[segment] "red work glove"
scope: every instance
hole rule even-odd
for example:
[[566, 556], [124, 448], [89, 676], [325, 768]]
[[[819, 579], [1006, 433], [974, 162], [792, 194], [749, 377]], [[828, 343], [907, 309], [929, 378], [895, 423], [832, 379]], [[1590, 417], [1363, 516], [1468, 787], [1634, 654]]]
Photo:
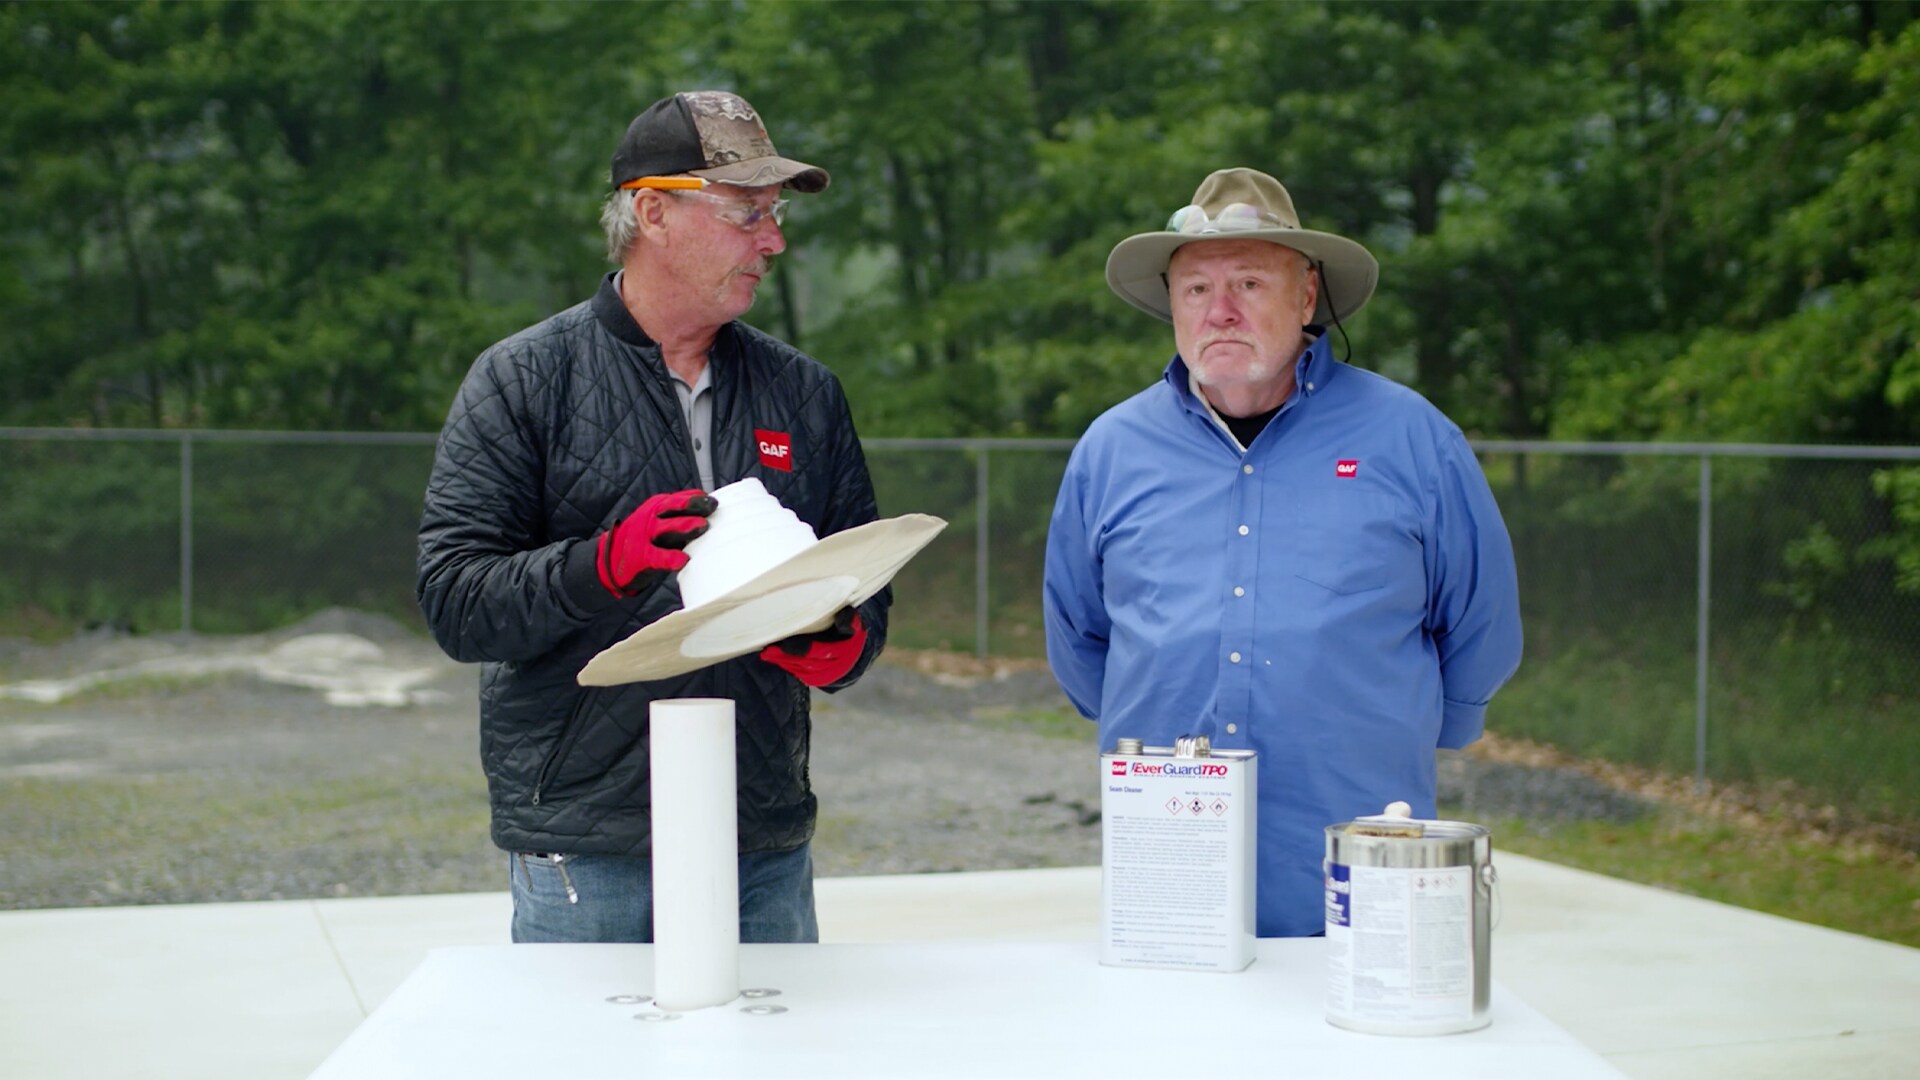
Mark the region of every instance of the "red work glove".
[[837, 613], [833, 626], [823, 630], [786, 639], [762, 650], [760, 658], [788, 672], [808, 686], [823, 687], [837, 681], [849, 672], [862, 654], [867, 636], [866, 629], [853, 607], [844, 607]]
[[651, 496], [614, 528], [599, 534], [596, 561], [600, 582], [617, 597], [635, 597], [651, 589], [666, 573], [684, 568], [689, 558], [682, 549], [691, 541], [705, 533], [710, 525], [706, 519], [718, 505], [713, 498], [696, 489]]

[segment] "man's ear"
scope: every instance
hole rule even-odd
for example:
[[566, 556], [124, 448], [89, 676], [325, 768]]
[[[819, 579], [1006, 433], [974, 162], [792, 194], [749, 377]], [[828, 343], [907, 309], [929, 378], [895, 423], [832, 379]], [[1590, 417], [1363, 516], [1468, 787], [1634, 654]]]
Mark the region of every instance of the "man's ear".
[[640, 189], [636, 194], [633, 208], [639, 231], [650, 237], [657, 237], [666, 227], [665, 203], [668, 196], [663, 192], [653, 189]]
[[1319, 266], [1310, 261], [1304, 276], [1305, 288], [1304, 309], [1302, 313], [1302, 327], [1313, 323], [1321, 284]]

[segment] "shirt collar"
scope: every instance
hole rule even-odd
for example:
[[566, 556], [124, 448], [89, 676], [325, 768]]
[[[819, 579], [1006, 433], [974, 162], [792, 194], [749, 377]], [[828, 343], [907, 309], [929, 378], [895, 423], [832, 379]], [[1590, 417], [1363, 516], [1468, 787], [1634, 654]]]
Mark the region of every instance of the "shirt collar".
[[687, 389], [689, 398], [698, 398], [700, 394], [711, 389], [714, 364], [711, 360], [703, 366], [700, 374], [692, 385], [688, 386], [684, 380], [676, 373], [669, 370], [669, 377], [677, 384]]

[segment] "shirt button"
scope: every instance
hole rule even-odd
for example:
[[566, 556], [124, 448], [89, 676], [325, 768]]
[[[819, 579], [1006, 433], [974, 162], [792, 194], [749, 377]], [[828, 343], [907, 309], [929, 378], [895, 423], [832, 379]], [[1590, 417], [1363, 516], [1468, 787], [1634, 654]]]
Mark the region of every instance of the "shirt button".
[[1228, 723], [1225, 729], [1228, 734], [1233, 734], [1237, 733], [1237, 724], [1233, 723]]
[[1254, 471], [1254, 467], [1250, 464], [1243, 464], [1242, 469], [1243, 473], [1248, 474], [1252, 474]]
[[1245, 525], [1238, 526], [1238, 534], [1244, 536], [1249, 534], [1249, 527]]
[[1234, 597], [1242, 597], [1245, 595], [1245, 591], [1243, 587], [1235, 587], [1233, 591]]
[[1315, 389], [1315, 384], [1309, 381], [1306, 385], [1306, 389], [1311, 392]]
[[1238, 664], [1241, 659], [1241, 654], [1236, 651], [1235, 652], [1231, 652], [1229, 658], [1232, 663]]

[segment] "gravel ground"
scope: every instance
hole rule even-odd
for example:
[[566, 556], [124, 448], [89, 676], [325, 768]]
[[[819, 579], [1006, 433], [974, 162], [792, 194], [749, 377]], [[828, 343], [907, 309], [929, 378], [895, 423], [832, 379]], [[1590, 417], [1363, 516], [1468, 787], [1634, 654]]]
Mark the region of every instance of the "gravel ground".
[[[504, 887], [503, 861], [487, 839], [484, 787], [477, 764], [473, 669], [447, 663], [429, 642], [383, 620], [330, 611], [277, 634], [242, 640], [98, 635], [44, 648], [0, 641], [0, 684], [135, 664], [164, 657], [271, 648], [301, 634], [351, 633], [379, 645], [388, 664], [432, 669], [409, 705], [340, 708], [310, 688], [269, 682], [249, 673], [140, 678], [109, 684], [56, 704], [0, 699], [0, 884], [0, 909], [491, 890]], [[817, 696], [812, 774], [822, 808], [814, 855], [820, 876], [1098, 864], [1100, 828], [1091, 726], [1077, 720], [1044, 669], [984, 669], [961, 658], [902, 657], [886, 659], [847, 693]], [[1484, 816], [1631, 819], [1649, 806], [1570, 769], [1528, 768], [1446, 753], [1441, 763], [1442, 799]]]

